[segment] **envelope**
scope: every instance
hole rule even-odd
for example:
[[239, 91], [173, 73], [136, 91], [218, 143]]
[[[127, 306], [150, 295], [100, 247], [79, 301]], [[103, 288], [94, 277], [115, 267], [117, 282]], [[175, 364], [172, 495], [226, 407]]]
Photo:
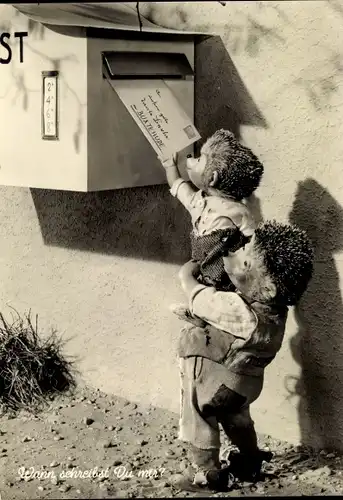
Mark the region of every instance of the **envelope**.
[[187, 115], [165, 80], [111, 80], [107, 80], [117, 94], [136, 123], [162, 162], [166, 160], [176, 153], [191, 145], [201, 138], [192, 121]]

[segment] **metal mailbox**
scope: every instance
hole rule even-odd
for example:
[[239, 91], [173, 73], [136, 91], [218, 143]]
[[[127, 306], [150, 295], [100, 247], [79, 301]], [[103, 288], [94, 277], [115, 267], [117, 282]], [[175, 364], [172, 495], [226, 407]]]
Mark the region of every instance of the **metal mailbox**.
[[[165, 174], [155, 153], [119, 98], [108, 83], [107, 79], [164, 79], [191, 120], [194, 119], [194, 51], [197, 35], [177, 33], [157, 28], [141, 31], [94, 26], [68, 25], [60, 21], [54, 25], [50, 18], [45, 24], [44, 18], [38, 16], [40, 22], [9, 5], [1, 5], [0, 17], [10, 33], [26, 32], [22, 61], [13, 58], [10, 64], [0, 64], [0, 115], [3, 121], [0, 134], [0, 184], [16, 186], [79, 191], [99, 191], [165, 183]], [[19, 49], [20, 38], [11, 37], [13, 51]], [[193, 150], [191, 146], [182, 151], [181, 162]]]

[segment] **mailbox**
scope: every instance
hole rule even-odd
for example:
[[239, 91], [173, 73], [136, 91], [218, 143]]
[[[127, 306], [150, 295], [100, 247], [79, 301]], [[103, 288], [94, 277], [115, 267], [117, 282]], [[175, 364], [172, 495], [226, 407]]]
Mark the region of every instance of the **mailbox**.
[[[156, 27], [141, 31], [94, 26], [77, 26], [38, 22], [8, 5], [1, 5], [0, 18], [11, 36], [7, 41], [14, 55], [8, 64], [0, 64], [0, 114], [2, 121], [0, 147], [0, 185], [6, 185], [76, 191], [98, 191], [165, 183], [165, 174], [155, 153], [119, 98], [108, 83], [107, 79], [164, 79], [190, 118], [194, 120], [194, 50], [197, 34], [174, 32]], [[14, 33], [28, 33], [22, 40], [22, 61], [19, 60], [20, 38], [15, 38]], [[181, 162], [193, 150], [191, 146], [181, 152]]]

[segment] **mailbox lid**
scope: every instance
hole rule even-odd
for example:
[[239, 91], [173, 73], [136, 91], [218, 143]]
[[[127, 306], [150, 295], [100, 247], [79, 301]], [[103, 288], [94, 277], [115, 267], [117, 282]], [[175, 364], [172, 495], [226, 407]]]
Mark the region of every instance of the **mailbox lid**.
[[194, 72], [185, 54], [180, 52], [171, 52], [117, 51], [104, 51], [102, 55], [103, 64], [107, 73], [111, 79], [148, 79], [155, 78], [159, 79], [180, 78], [184, 78], [187, 76], [194, 76]]

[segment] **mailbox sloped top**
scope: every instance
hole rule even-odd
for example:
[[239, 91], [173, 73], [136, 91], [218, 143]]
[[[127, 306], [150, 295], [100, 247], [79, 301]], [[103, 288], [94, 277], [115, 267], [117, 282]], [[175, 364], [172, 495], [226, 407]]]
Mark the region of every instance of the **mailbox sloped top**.
[[210, 35], [210, 33], [185, 31], [174, 30], [161, 27], [151, 22], [140, 14], [141, 26], [134, 6], [123, 3], [59, 3], [47, 4], [43, 3], [38, 5], [22, 4], [12, 4], [19, 12], [36, 21], [45, 24], [64, 26], [80, 26], [88, 28], [102, 28], [133, 31], [138, 31], [142, 30], [147, 33], [151, 32], [165, 34], [196, 35]]

